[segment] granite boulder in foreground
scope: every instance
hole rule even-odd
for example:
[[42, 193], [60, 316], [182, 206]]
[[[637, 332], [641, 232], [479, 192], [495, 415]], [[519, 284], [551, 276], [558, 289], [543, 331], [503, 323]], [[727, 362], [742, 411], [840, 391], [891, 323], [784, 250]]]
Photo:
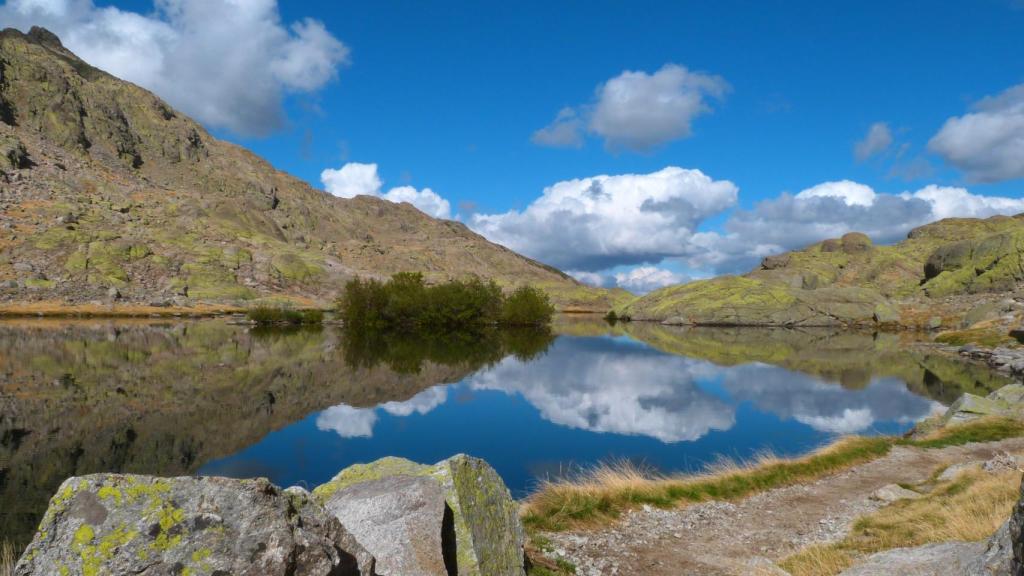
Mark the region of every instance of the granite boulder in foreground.
[[282, 490], [264, 479], [243, 480], [209, 477], [159, 478], [139, 475], [99, 474], [67, 479], [54, 496], [34, 538], [13, 572], [19, 576], [52, 574], [93, 576], [118, 574], [211, 576], [215, 575], [444, 576], [452, 574], [498, 576], [524, 574], [523, 533], [515, 505], [501, 479], [485, 461], [460, 455], [430, 467], [392, 458], [348, 469], [312, 494], [296, 487]]

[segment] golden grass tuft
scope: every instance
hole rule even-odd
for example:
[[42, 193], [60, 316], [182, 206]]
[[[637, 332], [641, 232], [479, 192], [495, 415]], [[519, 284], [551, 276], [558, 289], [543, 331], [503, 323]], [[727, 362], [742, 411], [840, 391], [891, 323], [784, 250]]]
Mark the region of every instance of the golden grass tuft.
[[964, 472], [954, 479], [938, 485], [924, 497], [912, 500], [902, 500], [856, 521], [849, 535], [841, 541], [833, 544], [811, 546], [783, 560], [780, 565], [794, 576], [829, 576], [837, 574], [854, 562], [856, 558], [895, 548], [920, 546], [925, 544], [950, 541], [979, 541], [990, 537], [1009, 516], [1019, 496], [1021, 472], [1013, 471], [992, 474], [974, 470]]
[[787, 460], [764, 454], [747, 463], [719, 461], [699, 475], [671, 476], [653, 474], [626, 463], [601, 465], [571, 477], [545, 481], [522, 505], [523, 522], [532, 530], [554, 531], [591, 528], [612, 522], [625, 510], [645, 504], [663, 508], [706, 501], [739, 499], [766, 490], [809, 481], [885, 456], [893, 446], [901, 445], [928, 449], [977, 442], [990, 442], [1024, 435], [1024, 423], [1002, 419], [981, 419], [965, 424], [944, 428], [918, 439], [891, 437], [847, 437], [803, 457]]
[[3, 541], [0, 545], [0, 576], [13, 576], [14, 572], [14, 568], [18, 558], [15, 548], [9, 541]]
[[784, 461], [767, 454], [745, 463], [719, 461], [702, 474], [686, 476], [667, 476], [649, 473], [627, 463], [601, 465], [570, 478], [546, 481], [526, 501], [523, 508], [523, 520], [530, 528], [553, 531], [602, 525], [614, 520], [623, 511], [635, 506], [645, 504], [662, 507], [713, 500], [736, 499], [769, 489], [806, 481], [885, 455], [891, 447], [892, 439], [879, 437], [873, 438], [849, 437], [801, 458]]

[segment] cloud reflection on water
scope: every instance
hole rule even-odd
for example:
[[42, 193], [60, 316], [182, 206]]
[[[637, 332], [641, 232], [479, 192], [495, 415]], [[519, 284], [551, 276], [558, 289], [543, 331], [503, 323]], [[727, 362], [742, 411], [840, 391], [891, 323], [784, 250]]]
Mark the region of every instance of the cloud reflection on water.
[[[460, 385], [474, 391], [496, 391], [523, 397], [548, 421], [561, 426], [593, 432], [648, 437], [667, 443], [697, 440], [713, 430], [726, 431], [735, 425], [739, 405], [749, 404], [758, 412], [771, 414], [783, 420], [794, 420], [821, 432], [840, 434], [863, 432], [882, 422], [912, 422], [934, 411], [938, 403], [911, 393], [900, 379], [876, 378], [860, 389], [853, 389], [809, 375], [759, 363], [724, 368], [706, 361], [663, 353], [625, 341], [562, 338], [545, 355], [527, 362], [510, 357], [465, 379]], [[371, 438], [381, 411], [395, 417], [426, 414], [448, 401], [448, 386], [437, 386], [423, 391], [408, 400], [387, 402], [375, 408], [332, 407], [317, 415], [317, 429], [334, 431], [344, 438]]]

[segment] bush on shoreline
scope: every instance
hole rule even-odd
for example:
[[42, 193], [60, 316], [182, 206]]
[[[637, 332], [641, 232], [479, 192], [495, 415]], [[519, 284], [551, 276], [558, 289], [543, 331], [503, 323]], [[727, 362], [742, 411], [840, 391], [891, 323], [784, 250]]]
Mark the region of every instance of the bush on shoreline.
[[476, 279], [451, 281], [442, 284], [427, 286], [421, 273], [398, 273], [386, 282], [356, 279], [347, 283], [337, 306], [337, 312], [347, 327], [358, 329], [411, 331], [429, 330], [448, 331], [472, 329], [495, 325], [518, 326], [542, 326], [550, 323], [554, 310], [546, 294], [540, 290], [529, 286], [520, 287], [506, 296], [497, 284]]
[[319, 310], [297, 310], [288, 308], [272, 307], [257, 307], [246, 310], [247, 317], [258, 325], [307, 325], [322, 324], [324, 313]]

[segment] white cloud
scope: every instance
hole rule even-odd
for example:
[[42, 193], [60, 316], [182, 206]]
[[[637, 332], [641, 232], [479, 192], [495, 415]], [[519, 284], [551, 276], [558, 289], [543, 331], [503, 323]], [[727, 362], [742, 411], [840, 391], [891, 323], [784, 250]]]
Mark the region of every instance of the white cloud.
[[825, 182], [799, 192], [795, 198], [802, 199], [820, 197], [828, 197], [841, 199], [846, 205], [870, 206], [874, 203], [876, 195], [874, 191], [868, 186], [847, 180], [841, 181]]
[[931, 185], [912, 192], [893, 194], [877, 193], [869, 187], [853, 182], [825, 182], [794, 195], [786, 194], [758, 203], [753, 210], [738, 210], [724, 223], [724, 233], [708, 232], [695, 235], [692, 242], [704, 250], [692, 249], [691, 266], [711, 265], [719, 272], [744, 271], [754, 266], [764, 256], [802, 247], [827, 238], [835, 238], [852, 231], [865, 232], [877, 243], [889, 243], [903, 239], [912, 228], [948, 217], [988, 217], [999, 214], [1011, 215], [1024, 211], [1024, 199], [988, 196], [973, 194], [966, 189]]
[[885, 151], [893, 143], [893, 136], [888, 124], [881, 122], [876, 122], [870, 126], [868, 131], [864, 138], [856, 143], [854, 149], [855, 156], [858, 160], [863, 161], [875, 155]]
[[563, 108], [558, 114], [553, 122], [547, 126], [536, 131], [531, 138], [532, 142], [539, 145], [554, 147], [571, 147], [578, 148], [583, 145], [583, 137], [582, 132], [584, 127], [583, 122], [574, 109], [570, 108]]
[[451, 215], [450, 203], [429, 188], [418, 190], [410, 186], [393, 187], [382, 197], [395, 203], [408, 202], [423, 212], [435, 218], [450, 219]]
[[563, 108], [552, 123], [534, 133], [533, 142], [547, 146], [578, 147], [582, 145], [582, 133], [584, 129], [604, 139], [606, 147], [613, 150], [627, 149], [637, 151], [645, 151], [671, 141], [690, 137], [693, 118], [712, 110], [707, 100], [722, 98], [730, 87], [721, 77], [692, 71], [675, 64], [667, 64], [652, 74], [641, 71], [625, 71], [597, 88], [594, 101], [577, 109]]
[[418, 190], [410, 186], [395, 187], [383, 194], [382, 189], [382, 181], [378, 174], [378, 166], [374, 163], [367, 164], [354, 162], [349, 162], [339, 169], [325, 169], [321, 174], [321, 180], [327, 191], [333, 195], [344, 198], [350, 198], [360, 195], [376, 196], [397, 203], [408, 202], [421, 211], [433, 217], [446, 219], [451, 218], [451, 207], [448, 201], [428, 188]]
[[643, 294], [667, 286], [684, 282], [688, 279], [669, 270], [650, 266], [641, 266], [628, 271], [615, 274], [615, 280], [617, 285], [633, 292]]
[[644, 150], [691, 135], [691, 123], [694, 117], [712, 110], [705, 100], [709, 97], [720, 98], [729, 88], [722, 78], [692, 71], [674, 64], [667, 64], [652, 75], [641, 71], [627, 71], [610, 80], [598, 89], [598, 96], [590, 121], [590, 130], [603, 137], [610, 148]]
[[580, 282], [589, 286], [597, 287], [601, 287], [605, 285], [607, 281], [607, 278], [601, 274], [592, 272], [576, 270], [566, 270], [565, 272]]
[[1010, 88], [997, 96], [985, 98], [973, 106], [973, 111], [962, 116], [949, 118], [940, 130], [929, 142], [929, 149], [943, 157], [947, 163], [965, 172], [972, 181], [991, 182], [1024, 178], [1024, 83]]
[[92, 0], [9, 0], [0, 7], [0, 22], [26, 31], [32, 25], [42, 25], [60, 36], [65, 46], [91, 64], [151, 90], [173, 105], [208, 125], [228, 129], [243, 135], [262, 135], [281, 127], [285, 120], [281, 102], [286, 93], [317, 91], [336, 77], [338, 67], [348, 62], [348, 48], [326, 30], [321, 22], [307, 18], [286, 27], [281, 21], [277, 0], [156, 0], [155, 10], [145, 15], [112, 7], [97, 7]]
[[332, 195], [344, 198], [352, 198], [359, 195], [379, 196], [382, 185], [382, 182], [378, 175], [378, 167], [376, 163], [367, 163], [349, 162], [339, 169], [325, 169], [321, 174], [321, 181]]
[[688, 255], [693, 234], [702, 221], [734, 205], [738, 189], [731, 182], [714, 180], [698, 170], [686, 170], [676, 167], [668, 167], [650, 174], [605, 175], [559, 182], [545, 189], [542, 195], [521, 212], [515, 210], [500, 214], [475, 214], [470, 221], [471, 227], [489, 239], [519, 252], [564, 269], [593, 272], [617, 265], [659, 261], [665, 256]]

